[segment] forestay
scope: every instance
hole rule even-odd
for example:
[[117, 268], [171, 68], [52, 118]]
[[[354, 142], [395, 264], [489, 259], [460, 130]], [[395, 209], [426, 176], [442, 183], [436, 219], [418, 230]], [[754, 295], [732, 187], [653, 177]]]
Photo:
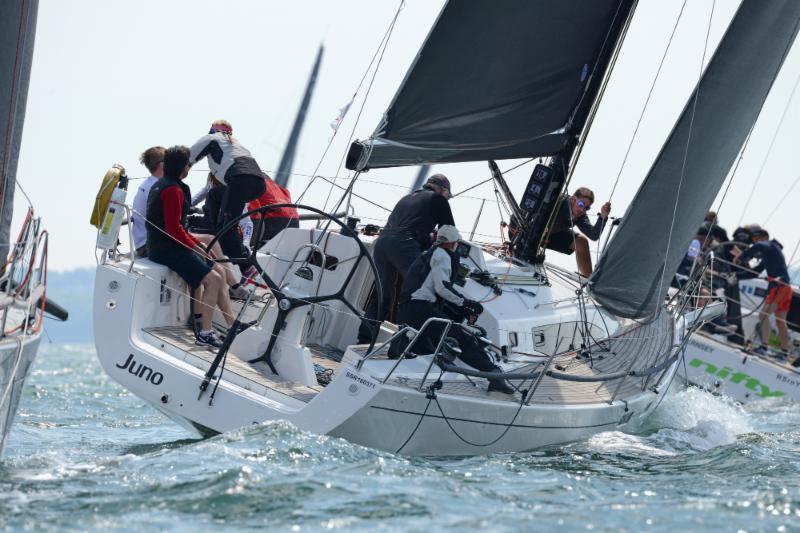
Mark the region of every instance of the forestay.
[[348, 168], [356, 170], [395, 166], [553, 155], [563, 148], [571, 132], [571, 118], [582, 97], [592, 75], [598, 68], [598, 60], [605, 45], [614, 40], [614, 29], [627, 19], [635, 0], [508, 0], [490, 3], [465, 0], [451, 0], [444, 8], [383, 119], [371, 138], [352, 145], [347, 160]]
[[666, 142], [625, 215], [621, 225], [590, 279], [591, 292], [597, 301], [619, 316], [637, 318], [653, 314], [664, 299], [672, 276], [684, 256], [694, 234], [721, 187], [762, 107], [797, 32], [800, 21], [800, 3], [796, 0], [744, 0]]

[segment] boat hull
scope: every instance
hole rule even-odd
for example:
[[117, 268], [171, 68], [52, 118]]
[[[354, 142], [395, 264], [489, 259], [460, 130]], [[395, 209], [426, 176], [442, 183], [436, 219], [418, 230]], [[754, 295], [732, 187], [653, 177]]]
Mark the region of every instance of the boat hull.
[[41, 336], [40, 332], [32, 335], [17, 339], [12, 337], [4, 339], [0, 344], [0, 455], [3, 451], [7, 437], [16, 415], [24, 386], [36, 356]]
[[695, 333], [688, 341], [685, 353], [685, 364], [680, 367], [679, 371], [681, 378], [693, 385], [704, 388], [715, 394], [724, 395], [743, 403], [773, 398], [779, 398], [800, 401], [800, 374], [787, 367], [740, 350], [729, 343], [723, 343], [704, 333]]

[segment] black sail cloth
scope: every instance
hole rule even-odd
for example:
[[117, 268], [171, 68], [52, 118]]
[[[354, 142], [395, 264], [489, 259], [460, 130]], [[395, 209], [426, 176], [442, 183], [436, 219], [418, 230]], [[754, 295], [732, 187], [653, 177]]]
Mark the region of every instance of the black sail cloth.
[[762, 107], [796, 35], [800, 21], [800, 3], [796, 0], [744, 0], [738, 10], [689, 101], [625, 215], [622, 223], [590, 279], [591, 293], [598, 302], [621, 317], [640, 318], [653, 314], [664, 300], [670, 279], [680, 263], [699, 225], [721, 187]]
[[13, 212], [13, 203], [16, 180], [17, 165], [22, 136], [33, 52], [38, 8], [38, 0], [19, 1], [13, 0], [3, 0], [0, 4], [0, 129], [0, 200], [0, 257], [5, 259], [9, 253], [10, 229]]
[[505, 0], [501, 2], [483, 2], [471, 0], [451, 0], [446, 5], [372, 139], [352, 144], [346, 165], [353, 170], [394, 166], [516, 158], [551, 155], [561, 151], [569, 135], [571, 117], [595, 68], [604, 45], [611, 45], [610, 29], [614, 23], [627, 18], [635, 2], [631, 0]]

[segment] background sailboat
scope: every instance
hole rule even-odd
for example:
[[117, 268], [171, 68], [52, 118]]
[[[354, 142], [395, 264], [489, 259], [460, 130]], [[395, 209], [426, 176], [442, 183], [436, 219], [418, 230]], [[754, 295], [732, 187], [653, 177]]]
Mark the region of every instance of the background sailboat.
[[[0, 150], [0, 257], [8, 258], [0, 273], [0, 454], [15, 416], [24, 384], [36, 355], [42, 331], [43, 314], [47, 304], [45, 292], [47, 257], [47, 233], [41, 230], [40, 221], [29, 208], [17, 240], [12, 243], [10, 235], [16, 185], [17, 164], [21, 142], [35, 36], [38, 0], [27, 1], [8, 1], [0, 4], [0, 126], [2, 128]], [[66, 314], [51, 303], [50, 307], [66, 319]]]

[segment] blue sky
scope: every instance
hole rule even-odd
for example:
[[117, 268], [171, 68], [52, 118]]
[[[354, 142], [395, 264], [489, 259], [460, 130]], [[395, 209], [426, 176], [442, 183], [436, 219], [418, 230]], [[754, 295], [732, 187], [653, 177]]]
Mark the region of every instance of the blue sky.
[[[100, 179], [112, 163], [123, 163], [133, 178], [147, 175], [136, 159], [141, 151], [151, 145], [190, 144], [206, 131], [212, 119], [225, 118], [233, 123], [237, 137], [250, 148], [264, 169], [273, 170], [277, 165], [319, 43], [325, 42], [325, 56], [294, 168], [300, 175], [313, 172], [332, 134], [329, 123], [350, 98], [400, 3], [393, 0], [200, 1], [41, 0], [33, 68], [18, 176], [51, 233], [50, 268], [58, 270], [94, 264], [94, 232], [87, 222]], [[720, 213], [722, 223], [732, 229], [739, 221], [763, 223], [777, 206], [767, 226], [791, 252], [800, 237], [793, 210], [800, 199], [800, 186], [790, 189], [800, 175], [795, 156], [800, 120], [800, 95], [787, 107], [791, 90], [800, 72], [800, 52], [795, 45], [769, 98]], [[610, 193], [681, 3], [642, 0], [572, 183], [590, 186], [602, 202]], [[614, 214], [621, 214], [652, 162], [697, 79], [712, 0], [689, 0], [669, 55], [613, 199]], [[373, 131], [444, 2], [440, 0], [407, 0], [353, 135], [363, 139]], [[371, 171], [361, 179], [355, 191], [388, 208], [405, 192], [417, 169]], [[320, 168], [320, 175], [336, 175], [364, 96], [361, 92]], [[489, 176], [485, 164], [443, 165], [433, 170], [448, 174], [457, 192]], [[457, 223], [467, 233], [472, 226], [481, 198], [493, 199], [491, 188], [483, 187], [452, 203]], [[738, 3], [734, 0], [716, 0], [710, 42], [715, 47]], [[499, 234], [497, 207], [488, 201], [477, 230], [484, 240]], [[386, 217], [385, 210], [356, 201], [357, 212], [365, 222]], [[513, 190], [520, 191], [528, 180], [529, 166], [507, 175]], [[306, 199], [313, 205], [323, 205], [329, 185], [316, 183]], [[746, 215], [742, 210], [763, 164], [762, 176]], [[764, 159], [783, 112], [787, 114], [768, 159]], [[309, 180], [299, 175], [289, 185], [296, 196]], [[201, 186], [204, 174], [196, 171], [188, 183], [194, 188]], [[25, 205], [21, 195], [17, 195], [17, 213]]]

